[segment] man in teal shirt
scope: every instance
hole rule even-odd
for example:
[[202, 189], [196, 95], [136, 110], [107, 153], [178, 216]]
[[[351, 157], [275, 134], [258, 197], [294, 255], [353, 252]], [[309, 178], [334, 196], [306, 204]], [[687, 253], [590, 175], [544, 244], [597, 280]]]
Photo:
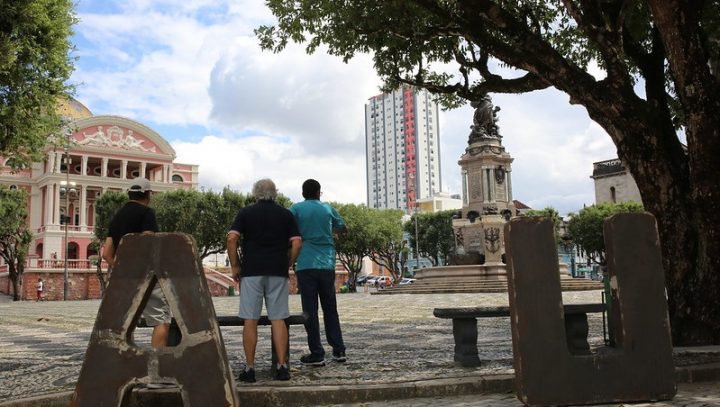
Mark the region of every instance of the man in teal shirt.
[[296, 219], [303, 242], [295, 269], [303, 310], [309, 315], [305, 325], [310, 353], [299, 358], [303, 364], [321, 366], [325, 364], [325, 351], [321, 343], [318, 313], [318, 297], [323, 311], [325, 331], [328, 343], [332, 348], [333, 360], [342, 363], [346, 361], [345, 349], [338, 314], [335, 287], [335, 274], [336, 254], [334, 242], [334, 233], [346, 233], [347, 230], [343, 219], [336, 210], [329, 205], [320, 201], [321, 189], [319, 182], [313, 179], [307, 179], [302, 186], [304, 201], [294, 204], [290, 209]]

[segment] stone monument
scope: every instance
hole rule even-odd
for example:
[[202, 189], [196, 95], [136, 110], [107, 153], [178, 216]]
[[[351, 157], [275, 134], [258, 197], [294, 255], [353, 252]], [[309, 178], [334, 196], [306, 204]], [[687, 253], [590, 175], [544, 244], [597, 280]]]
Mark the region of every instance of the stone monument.
[[452, 221], [458, 243], [458, 252], [449, 260], [450, 265], [471, 264], [484, 264], [488, 277], [504, 275], [503, 255], [504, 251], [503, 224], [516, 214], [512, 199], [511, 176], [511, 166], [513, 159], [502, 145], [502, 140], [497, 123], [499, 107], [494, 107], [489, 95], [485, 95], [480, 101], [471, 103], [475, 110], [468, 142], [468, 146], [458, 162], [462, 170], [463, 204], [460, 218]]
[[[458, 283], [468, 283], [476, 281], [507, 280], [504, 241], [504, 224], [517, 214], [513, 203], [511, 176], [513, 159], [502, 144], [502, 139], [497, 122], [500, 108], [494, 106], [489, 95], [485, 95], [480, 100], [470, 103], [475, 110], [468, 140], [468, 145], [458, 163], [462, 170], [463, 206], [457, 219], [452, 220], [457, 246], [456, 254], [448, 258], [448, 265], [417, 270], [415, 277], [426, 282], [452, 281]], [[569, 277], [568, 265], [560, 264], [560, 273], [563, 278]]]

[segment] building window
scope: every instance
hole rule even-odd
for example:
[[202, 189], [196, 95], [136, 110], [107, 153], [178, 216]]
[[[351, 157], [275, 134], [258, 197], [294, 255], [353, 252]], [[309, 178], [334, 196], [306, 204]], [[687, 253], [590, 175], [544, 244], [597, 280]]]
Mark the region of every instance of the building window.
[[616, 203], [616, 190], [614, 186], [610, 188], [610, 193], [611, 201], [612, 203]]
[[184, 182], [183, 177], [177, 174], [174, 174], [172, 177], [172, 182], [177, 182], [181, 183]]

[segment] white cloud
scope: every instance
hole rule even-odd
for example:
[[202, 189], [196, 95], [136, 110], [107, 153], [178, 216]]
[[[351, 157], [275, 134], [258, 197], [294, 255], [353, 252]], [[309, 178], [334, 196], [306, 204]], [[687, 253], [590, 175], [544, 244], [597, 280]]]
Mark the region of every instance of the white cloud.
[[296, 201], [302, 200], [301, 191], [302, 182], [309, 178], [313, 178], [319, 181], [323, 188], [323, 200], [329, 201], [363, 203], [365, 198], [364, 165], [364, 156], [350, 156], [336, 155], [322, 158], [305, 154], [300, 147], [292, 143], [287, 143], [268, 136], [251, 136], [238, 139], [229, 139], [213, 136], [207, 136], [197, 143], [178, 141], [171, 143], [177, 154], [178, 162], [198, 164], [200, 169], [200, 184], [206, 188], [218, 191], [227, 185], [238, 191], [249, 192], [253, 183], [259, 179], [268, 177], [273, 179], [281, 193]]
[[[272, 177], [287, 196], [299, 201], [301, 183], [307, 178], [317, 178], [323, 185], [324, 199], [351, 202], [365, 202], [364, 103], [378, 92], [379, 83], [368, 55], [362, 55], [346, 64], [321, 52], [308, 56], [301, 46], [291, 45], [281, 54], [260, 51], [252, 29], [274, 20], [262, 0], [133, 0], [118, 2], [81, 0], [87, 7], [76, 30], [83, 46], [78, 49], [80, 60], [73, 80], [81, 83], [78, 97], [96, 113], [123, 115], [145, 123], [151, 127], [208, 129], [190, 139], [179, 140], [172, 134], [164, 134], [174, 145], [180, 162], [200, 164], [200, 185], [218, 190], [227, 184], [246, 193], [257, 178]], [[550, 90], [528, 94], [494, 96], [494, 102], [502, 108], [499, 123], [504, 145], [515, 160], [512, 173], [514, 197], [538, 209], [550, 205], [565, 213], [593, 202], [592, 162], [615, 157], [615, 151], [608, 136], [590, 120], [583, 108], [569, 106], [566, 95]], [[457, 162], [465, 148], [473, 110], [468, 106], [441, 114], [441, 154], [444, 191], [460, 193], [460, 172]], [[601, 69], [593, 66], [593, 74], [602, 75]]]
[[362, 151], [364, 144], [364, 114], [363, 105], [369, 97], [377, 93], [379, 82], [371, 67], [369, 56], [359, 56], [346, 65], [336, 58], [320, 53], [308, 56], [300, 46], [290, 46], [281, 54], [261, 53], [254, 44], [244, 42], [235, 46], [233, 55], [227, 55], [216, 65], [211, 78], [210, 94], [213, 102], [213, 119], [220, 124], [239, 130], [260, 129], [295, 139], [310, 152]]

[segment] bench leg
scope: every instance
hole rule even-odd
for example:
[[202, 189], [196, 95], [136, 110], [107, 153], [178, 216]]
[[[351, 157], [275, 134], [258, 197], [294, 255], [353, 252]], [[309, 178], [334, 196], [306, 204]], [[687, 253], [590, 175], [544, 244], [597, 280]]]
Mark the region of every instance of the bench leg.
[[587, 340], [589, 329], [587, 317], [587, 314], [583, 313], [579, 314], [564, 314], [567, 345], [569, 352], [573, 355], [584, 355], [591, 354], [589, 345]]
[[455, 344], [454, 362], [458, 362], [464, 367], [473, 367], [481, 365], [478, 355], [477, 342], [478, 335], [476, 318], [453, 318], [453, 333]]

